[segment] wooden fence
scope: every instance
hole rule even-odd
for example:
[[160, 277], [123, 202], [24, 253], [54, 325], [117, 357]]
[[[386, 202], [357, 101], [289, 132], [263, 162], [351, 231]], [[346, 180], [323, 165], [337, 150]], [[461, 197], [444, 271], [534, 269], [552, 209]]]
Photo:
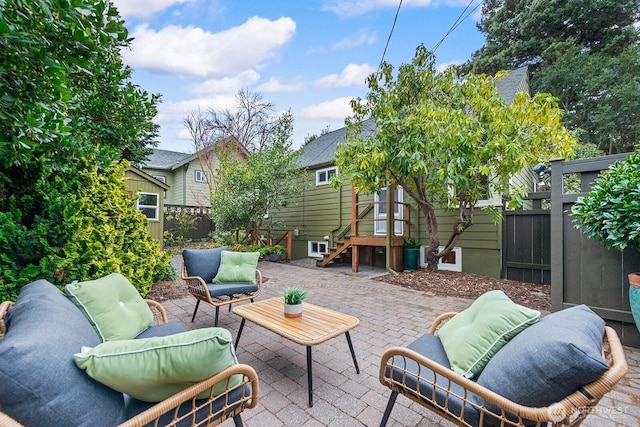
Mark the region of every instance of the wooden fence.
[[[551, 193], [551, 274], [553, 311], [585, 303], [616, 330], [624, 345], [640, 348], [640, 335], [634, 323], [629, 306], [627, 274], [640, 270], [640, 254], [630, 249], [624, 251], [608, 250], [599, 242], [588, 239], [580, 230], [576, 229], [569, 211], [578, 198], [587, 194], [595, 178], [613, 162], [624, 159], [629, 154], [623, 154], [582, 160], [568, 161], [557, 160], [551, 163], [552, 184]], [[572, 175], [579, 180], [580, 188], [577, 193], [568, 192], [565, 185], [566, 178]]]

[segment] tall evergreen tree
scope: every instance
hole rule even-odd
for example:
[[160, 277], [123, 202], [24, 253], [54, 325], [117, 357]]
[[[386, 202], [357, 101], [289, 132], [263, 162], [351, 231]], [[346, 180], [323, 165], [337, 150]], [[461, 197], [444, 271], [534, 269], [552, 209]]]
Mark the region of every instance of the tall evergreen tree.
[[530, 66], [532, 90], [551, 93], [559, 98], [560, 105], [566, 112], [565, 120], [568, 127], [580, 132], [582, 142], [595, 144], [602, 150], [609, 153], [630, 151], [640, 140], [640, 33], [634, 24], [640, 20], [640, 7], [637, 0], [486, 0], [483, 6], [483, 16], [477, 27], [488, 37], [485, 46], [475, 52], [471, 60], [462, 66], [462, 70], [492, 74], [501, 69], [511, 69], [526, 65]]

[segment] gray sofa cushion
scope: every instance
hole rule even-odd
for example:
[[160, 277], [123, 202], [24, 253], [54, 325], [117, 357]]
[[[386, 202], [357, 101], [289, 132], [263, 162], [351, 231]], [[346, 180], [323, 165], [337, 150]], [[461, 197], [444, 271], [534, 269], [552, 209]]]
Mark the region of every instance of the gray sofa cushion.
[[609, 368], [601, 355], [602, 344], [605, 322], [584, 304], [553, 313], [542, 318], [538, 323], [527, 328], [513, 339], [492, 358], [478, 378], [477, 383], [515, 402], [526, 406], [543, 407], [558, 401], [598, 378]]
[[211, 283], [218, 271], [220, 264], [222, 251], [228, 250], [228, 246], [211, 249], [197, 249], [193, 250], [185, 249], [182, 253], [183, 258], [187, 271], [189, 277], [197, 276], [201, 277], [205, 283]]
[[[243, 389], [244, 387], [244, 396], [251, 395], [251, 388], [248, 384], [243, 387], [239, 387], [227, 395], [222, 396], [214, 401], [211, 406], [205, 405], [197, 412], [196, 419], [197, 422], [202, 422], [210, 411], [214, 413], [220, 410], [226, 402], [231, 404], [229, 412], [235, 409], [233, 403], [239, 401], [243, 396]], [[127, 419], [131, 418], [148, 409], [155, 404], [135, 399], [125, 394], [126, 409]], [[173, 419], [174, 411], [169, 411], [160, 417], [160, 421], [158, 425], [168, 425]], [[180, 416], [187, 414], [191, 409], [191, 402], [190, 400], [182, 404], [178, 412]], [[175, 424], [179, 427], [192, 427], [191, 418], [187, 417], [186, 419]], [[205, 400], [196, 400], [197, 404], [204, 404]]]
[[211, 296], [214, 297], [224, 295], [229, 295], [243, 293], [255, 292], [259, 289], [257, 284], [238, 283], [224, 283], [222, 284], [207, 284], [208, 289]]
[[100, 343], [100, 339], [91, 325], [73, 303], [67, 299], [59, 289], [45, 280], [39, 280], [23, 287], [16, 303], [6, 316], [7, 333], [0, 343], [0, 383], [2, 387], [0, 394], [0, 406], [5, 413], [27, 426], [113, 426], [124, 421], [125, 409], [123, 395], [93, 380], [75, 365], [72, 354], [80, 351], [82, 346], [94, 346]]
[[185, 330], [179, 323], [175, 322], [169, 322], [165, 324], [155, 325], [150, 327], [143, 331], [134, 338], [137, 339], [155, 337], [159, 337], [172, 335], [178, 333], [185, 332]]
[[[425, 334], [406, 347], [422, 355], [447, 368], [451, 368], [448, 358], [439, 337], [429, 334]], [[436, 382], [440, 387], [436, 387], [436, 401], [439, 405], [443, 405], [448, 402], [448, 406], [451, 411], [458, 416], [460, 415], [464, 402], [453, 394], [464, 395], [466, 389], [454, 383], [450, 383], [445, 377], [438, 376]], [[432, 371], [424, 367], [420, 367], [413, 360], [408, 360], [406, 370], [411, 373], [415, 374], [419, 372], [423, 378], [433, 378]], [[473, 426], [479, 424], [479, 414], [477, 410], [470, 405], [466, 404], [464, 420]], [[433, 390], [433, 386], [426, 382], [420, 381], [420, 393], [431, 401]], [[408, 387], [414, 390], [418, 390], [418, 378], [414, 375], [407, 374], [406, 381]], [[399, 369], [394, 369], [393, 376], [397, 381], [402, 381], [404, 373]], [[394, 362], [400, 366], [401, 361], [395, 360]], [[448, 388], [452, 393], [447, 395], [446, 391]], [[386, 375], [389, 376], [388, 369]]]

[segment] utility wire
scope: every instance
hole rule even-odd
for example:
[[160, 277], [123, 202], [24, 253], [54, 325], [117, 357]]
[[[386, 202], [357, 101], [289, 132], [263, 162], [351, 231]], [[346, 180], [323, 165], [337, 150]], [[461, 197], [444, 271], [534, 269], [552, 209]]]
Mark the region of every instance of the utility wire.
[[469, 4], [465, 8], [443, 37], [439, 40], [433, 48], [432, 47], [431, 53], [435, 53], [435, 52], [449, 35], [470, 16], [481, 6], [482, 2], [479, 3], [472, 9], [467, 13], [467, 12], [475, 0], [470, 0]]
[[389, 45], [398, 17], [399, 13], [402, 3], [403, 0], [400, 0], [399, 3], [395, 16], [391, 30], [388, 37], [379, 66], [378, 71], [381, 67]]

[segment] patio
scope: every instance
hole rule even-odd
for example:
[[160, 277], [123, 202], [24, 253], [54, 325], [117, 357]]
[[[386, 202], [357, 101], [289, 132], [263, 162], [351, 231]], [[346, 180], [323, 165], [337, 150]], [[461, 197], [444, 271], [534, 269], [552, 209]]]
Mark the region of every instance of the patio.
[[[304, 426], [379, 426], [390, 391], [378, 382], [378, 369], [381, 355], [388, 347], [406, 345], [425, 333], [434, 319], [443, 312], [464, 310], [472, 301], [466, 299], [445, 297], [403, 288], [372, 280], [374, 271], [363, 271], [357, 274], [346, 274], [346, 270], [311, 268], [296, 265], [262, 262], [258, 265], [266, 281], [259, 300], [278, 296], [285, 287], [300, 286], [310, 290], [311, 294], [305, 301], [355, 316], [360, 319], [360, 325], [350, 332], [361, 373], [356, 374], [344, 334], [313, 348], [313, 371], [314, 407], [308, 408], [307, 393], [306, 356], [305, 348], [251, 323], [245, 325], [237, 355], [240, 362], [251, 365], [258, 373], [260, 380], [260, 399], [257, 407], [242, 414], [244, 422], [247, 427]], [[627, 349], [628, 375], [600, 402], [597, 412], [586, 419], [583, 426], [640, 426], [640, 351]], [[399, 397], [387, 426], [447, 426], [454, 425], [408, 399]], [[207, 304], [201, 305], [194, 323], [190, 321], [196, 299], [190, 297], [162, 302], [172, 320], [180, 322], [188, 329], [214, 326], [214, 307]], [[229, 329], [235, 337], [240, 325], [240, 317], [221, 309], [220, 326]], [[222, 426], [233, 426], [230, 419]]]

